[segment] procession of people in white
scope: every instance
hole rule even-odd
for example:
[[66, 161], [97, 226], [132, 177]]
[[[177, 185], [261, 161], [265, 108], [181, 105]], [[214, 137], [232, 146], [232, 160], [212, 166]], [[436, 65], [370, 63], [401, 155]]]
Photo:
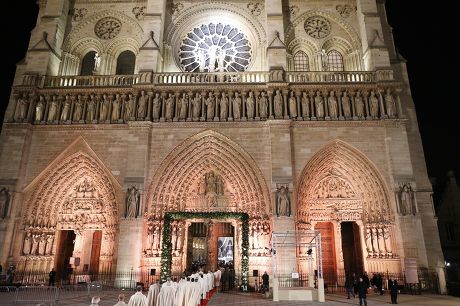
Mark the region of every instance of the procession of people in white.
[[202, 273], [204, 272], [195, 273], [187, 277], [183, 277], [180, 281], [176, 282], [173, 281], [169, 278], [164, 284], [155, 283], [150, 285], [147, 297], [142, 293], [142, 287], [138, 286], [137, 291], [130, 299], [128, 305], [131, 306], [194, 306], [201, 305], [203, 301], [209, 299], [214, 289], [219, 286], [222, 273], [220, 269], [214, 272]]

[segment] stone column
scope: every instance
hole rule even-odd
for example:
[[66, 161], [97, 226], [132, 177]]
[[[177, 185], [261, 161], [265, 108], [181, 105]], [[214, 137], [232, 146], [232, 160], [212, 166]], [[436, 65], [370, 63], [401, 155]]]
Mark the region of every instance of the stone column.
[[273, 94], [273, 90], [267, 90], [268, 97], [269, 109], [269, 118], [267, 119], [274, 119], [273, 110], [273, 100], [272, 98]]
[[267, 62], [269, 65], [268, 69], [271, 70], [271, 68], [282, 68], [285, 70], [287, 67], [286, 59], [287, 60], [286, 52], [286, 48], [284, 44], [285, 35], [284, 30], [285, 28], [283, 20], [284, 20], [283, 11], [283, 4], [282, 0], [265, 0], [266, 23], [267, 43], [268, 43], [267, 54]]
[[341, 227], [341, 222], [337, 221], [332, 222], [332, 223], [334, 227], [335, 245], [337, 269], [338, 274], [342, 274], [344, 270], [344, 259], [342, 246]]
[[296, 91], [295, 94], [296, 98], [297, 114], [297, 120], [303, 120], [301, 108], [301, 99], [302, 92], [298, 91]]
[[357, 0], [357, 16], [362, 46], [365, 71], [371, 71], [383, 67], [390, 67], [389, 53], [386, 45], [383, 39], [383, 33], [381, 21], [376, 0]]
[[311, 120], [317, 120], [316, 115], [316, 111], [314, 101], [315, 93], [314, 91], [310, 91], [308, 92], [309, 96], [310, 103], [311, 109], [310, 107]]
[[388, 118], [387, 114], [386, 114], [384, 105], [383, 100], [382, 92], [384, 92], [384, 90], [382, 89], [378, 89], [377, 91], [378, 95], [380, 110], [380, 114], [381, 114], [380, 118], [383, 119], [384, 119]]
[[289, 91], [288, 90], [284, 90], [282, 91], [283, 105], [283, 111], [284, 119], [289, 119], [288, 106], [287, 104]]

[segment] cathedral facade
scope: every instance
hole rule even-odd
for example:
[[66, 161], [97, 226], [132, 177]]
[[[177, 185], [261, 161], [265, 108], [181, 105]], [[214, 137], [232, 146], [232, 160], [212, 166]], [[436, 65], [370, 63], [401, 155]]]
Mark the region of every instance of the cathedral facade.
[[18, 271], [47, 272], [54, 266], [59, 274], [70, 266], [83, 274], [126, 272], [159, 273], [166, 259], [170, 273], [181, 272], [192, 264], [204, 264], [212, 270], [220, 263], [231, 263], [239, 274], [255, 270], [273, 273], [308, 272], [308, 253], [300, 246], [281, 256], [274, 272], [272, 236], [287, 233], [321, 232], [322, 266], [325, 279], [337, 281], [340, 274], [365, 271], [399, 273], [415, 265], [418, 269], [437, 273], [443, 280], [443, 260], [422, 147], [404, 63], [396, 53], [383, 1], [370, 0], [288, 1], [56, 0], [40, 0], [38, 17], [24, 62], [19, 63], [1, 134], [0, 151], [0, 263], [4, 266], [15, 265]]

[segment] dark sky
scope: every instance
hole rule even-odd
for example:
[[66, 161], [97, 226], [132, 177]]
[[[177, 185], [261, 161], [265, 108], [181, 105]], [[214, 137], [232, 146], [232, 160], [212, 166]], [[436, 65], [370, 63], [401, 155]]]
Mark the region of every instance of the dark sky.
[[[460, 151], [457, 147], [459, 136], [458, 120], [459, 114], [454, 111], [460, 92], [454, 85], [454, 79], [459, 84], [460, 80], [459, 76], [449, 77], [447, 73], [458, 73], [453, 66], [460, 56], [454, 54], [459, 50], [449, 46], [452, 38], [448, 37], [458, 28], [453, 22], [459, 17], [454, 15], [455, 9], [444, 11], [446, 5], [426, 4], [418, 1], [400, 0], [387, 0], [387, 11], [389, 23], [392, 27], [397, 47], [400, 53], [407, 61], [412, 91], [415, 103], [426, 156], [429, 175], [433, 177], [443, 178], [448, 169], [454, 169], [458, 178], [460, 174]], [[1, 40], [2, 48], [0, 91], [1, 104], [0, 115], [4, 112], [8, 99], [15, 68], [15, 64], [23, 58], [30, 38], [30, 32], [35, 25], [37, 6], [34, 0], [21, 0], [17, 1], [8, 1], [8, 6], [4, 8], [4, 13], [0, 21], [2, 32]]]

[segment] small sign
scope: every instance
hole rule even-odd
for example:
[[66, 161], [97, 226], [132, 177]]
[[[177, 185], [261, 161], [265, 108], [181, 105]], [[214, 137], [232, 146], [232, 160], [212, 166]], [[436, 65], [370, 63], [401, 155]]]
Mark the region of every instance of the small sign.
[[292, 272], [292, 278], [295, 279], [299, 279], [299, 273], [297, 272]]
[[417, 262], [415, 258], [406, 258], [404, 259], [405, 269], [405, 273], [406, 283], [413, 284], [418, 284], [419, 282], [417, 270]]

